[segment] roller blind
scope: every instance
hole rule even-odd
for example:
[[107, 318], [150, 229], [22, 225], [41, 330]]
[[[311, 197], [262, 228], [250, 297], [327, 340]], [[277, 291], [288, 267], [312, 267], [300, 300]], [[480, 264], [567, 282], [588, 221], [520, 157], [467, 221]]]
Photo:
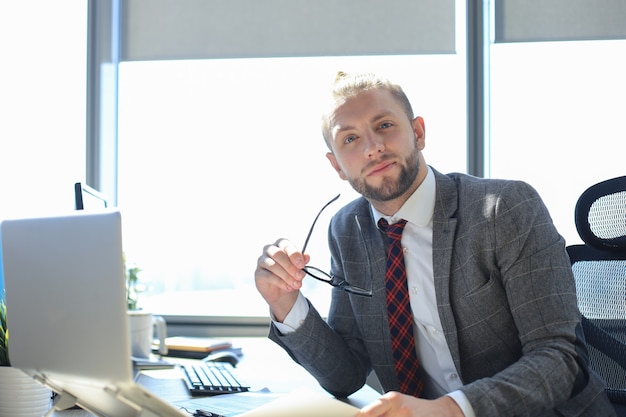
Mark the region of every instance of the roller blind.
[[495, 0], [494, 6], [495, 34], [495, 42], [557, 41], [564, 40], [585, 40], [622, 39], [626, 38], [626, 0]]
[[320, 0], [122, 0], [121, 5], [121, 61], [216, 58], [361, 55], [455, 53], [455, 0]]

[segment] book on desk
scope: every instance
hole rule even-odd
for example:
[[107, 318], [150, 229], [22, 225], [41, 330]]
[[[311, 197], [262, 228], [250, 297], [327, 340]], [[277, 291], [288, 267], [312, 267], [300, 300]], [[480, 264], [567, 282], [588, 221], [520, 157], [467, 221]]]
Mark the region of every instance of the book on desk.
[[[168, 349], [167, 356], [196, 359], [205, 359], [209, 354], [221, 351], [228, 351], [241, 356], [241, 349], [233, 346], [231, 342], [225, 339], [209, 337], [198, 337], [174, 336], [165, 338], [165, 344]], [[153, 352], [158, 353], [158, 345], [153, 345]]]

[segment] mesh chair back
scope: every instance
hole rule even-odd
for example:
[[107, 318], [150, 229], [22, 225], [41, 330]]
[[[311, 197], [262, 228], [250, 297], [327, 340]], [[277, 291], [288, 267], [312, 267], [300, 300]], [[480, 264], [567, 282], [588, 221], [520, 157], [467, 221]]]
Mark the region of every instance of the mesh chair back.
[[600, 250], [622, 252], [626, 251], [626, 176], [623, 176], [604, 181], [589, 188], [580, 196], [575, 209], [575, 222], [577, 230], [581, 238], [587, 245]]
[[572, 245], [567, 248], [575, 278], [579, 308], [583, 317], [583, 327], [589, 352], [590, 366], [605, 380], [609, 397], [616, 407], [620, 416], [626, 415], [626, 176], [602, 182], [591, 187], [582, 194], [577, 203], [575, 213], [576, 228], [585, 245]]

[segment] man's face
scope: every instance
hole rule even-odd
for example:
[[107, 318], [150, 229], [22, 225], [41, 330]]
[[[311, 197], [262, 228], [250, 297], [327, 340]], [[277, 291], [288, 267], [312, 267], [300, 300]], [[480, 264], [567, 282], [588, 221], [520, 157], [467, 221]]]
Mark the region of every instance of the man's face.
[[359, 93], [336, 108], [330, 116], [331, 146], [333, 152], [326, 155], [342, 179], [347, 180], [354, 189], [369, 200], [386, 202], [410, 195], [418, 186], [417, 178], [420, 171], [420, 152], [424, 146], [424, 127], [421, 117], [411, 121], [398, 103], [389, 92], [383, 89], [377, 89]]

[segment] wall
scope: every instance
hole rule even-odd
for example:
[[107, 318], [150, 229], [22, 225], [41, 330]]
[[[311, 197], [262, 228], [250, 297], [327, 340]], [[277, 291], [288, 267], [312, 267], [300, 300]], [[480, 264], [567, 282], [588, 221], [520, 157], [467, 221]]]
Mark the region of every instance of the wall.
[[73, 183], [83, 180], [85, 168], [85, 123], [87, 20], [87, 2], [78, 1], [64, 2], [50, 2], [46, 0], [0, 0], [0, 54], [2, 61], [0, 68], [0, 218], [30, 216], [73, 209]]

